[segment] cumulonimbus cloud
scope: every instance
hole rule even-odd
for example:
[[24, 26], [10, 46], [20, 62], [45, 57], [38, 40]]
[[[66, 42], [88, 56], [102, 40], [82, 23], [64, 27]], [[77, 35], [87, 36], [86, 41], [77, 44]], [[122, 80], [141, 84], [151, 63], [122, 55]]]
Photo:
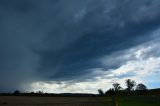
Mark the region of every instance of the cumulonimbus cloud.
[[[58, 0], [46, 0], [48, 1], [40, 0], [1, 0], [0, 5], [2, 17], [0, 17], [0, 50], [1, 48], [0, 57], [0, 75], [2, 75], [0, 82], [0, 85], [3, 86], [2, 91], [6, 89], [15, 89], [20, 87], [25, 82], [32, 83], [30, 82], [43, 80], [50, 81], [64, 81], [77, 79], [82, 80], [81, 77], [85, 77], [90, 75], [92, 69], [101, 68], [108, 70], [114, 69], [120, 67], [124, 62], [119, 62], [115, 63], [111, 60], [112, 65], [105, 66], [98, 61], [105, 56], [115, 55], [124, 50], [129, 49], [143, 43], [148, 42], [155, 38], [150, 33], [159, 28], [160, 22], [159, 8], [160, 2], [157, 0], [142, 0], [140, 1], [136, 0], [132, 1], [126, 0], [122, 1], [114, 0], [72, 0], [68, 1]], [[159, 39], [158, 35], [155, 39]], [[118, 60], [121, 61], [120, 57]]]

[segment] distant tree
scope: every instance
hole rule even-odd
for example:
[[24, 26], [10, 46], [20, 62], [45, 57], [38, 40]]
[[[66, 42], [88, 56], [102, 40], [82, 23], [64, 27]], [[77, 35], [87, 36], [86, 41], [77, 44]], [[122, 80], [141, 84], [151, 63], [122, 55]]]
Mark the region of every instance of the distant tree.
[[30, 92], [30, 94], [36, 94], [34, 92]]
[[20, 91], [19, 90], [15, 90], [13, 93], [13, 94], [17, 94], [15, 95], [20, 94]]
[[136, 87], [136, 82], [134, 80], [128, 79], [124, 81], [126, 82], [125, 83], [127, 87], [127, 91], [130, 91], [135, 90], [133, 89], [135, 85]]
[[147, 94], [148, 90], [147, 92], [147, 87], [143, 84], [141, 83], [137, 85], [136, 90], [138, 95], [142, 95]]
[[99, 95], [102, 95], [100, 96], [104, 95], [104, 93], [102, 89], [98, 89]]
[[140, 90], [138, 91], [143, 90], [147, 90], [147, 87], [143, 84], [141, 83], [137, 85], [136, 90]]
[[105, 95], [112, 96], [116, 95], [115, 94], [115, 92], [113, 88], [111, 88], [105, 92]]
[[40, 94], [43, 94], [43, 91], [39, 91], [36, 93]]
[[115, 90], [116, 92], [122, 89], [122, 88], [119, 83], [115, 83], [111, 84], [113, 85], [114, 92]]

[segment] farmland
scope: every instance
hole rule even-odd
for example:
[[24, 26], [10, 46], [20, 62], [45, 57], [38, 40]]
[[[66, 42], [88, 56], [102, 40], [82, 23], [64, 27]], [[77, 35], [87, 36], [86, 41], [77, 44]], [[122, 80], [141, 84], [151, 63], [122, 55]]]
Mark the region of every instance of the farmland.
[[111, 106], [111, 101], [106, 99], [106, 97], [40, 97], [24, 96], [0, 96], [0, 106], [106, 106], [106, 103], [108, 104], [107, 106]]
[[[0, 96], [0, 106], [114, 106], [113, 104], [112, 97], [48, 97], [30, 96]], [[117, 97], [118, 105], [119, 106], [160, 106], [160, 96], [147, 95], [145, 96], [121, 96]]]

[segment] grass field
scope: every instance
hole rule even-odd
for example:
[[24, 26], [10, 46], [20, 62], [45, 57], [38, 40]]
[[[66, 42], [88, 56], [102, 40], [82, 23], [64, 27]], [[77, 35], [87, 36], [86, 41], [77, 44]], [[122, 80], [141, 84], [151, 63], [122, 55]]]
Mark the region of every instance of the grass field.
[[112, 105], [109, 100], [106, 99], [106, 97], [37, 97], [25, 96], [27, 97], [23, 96], [0, 96], [0, 106], [112, 106]]
[[119, 106], [160, 106], [160, 96], [132, 96], [128, 97], [118, 97], [118, 102]]

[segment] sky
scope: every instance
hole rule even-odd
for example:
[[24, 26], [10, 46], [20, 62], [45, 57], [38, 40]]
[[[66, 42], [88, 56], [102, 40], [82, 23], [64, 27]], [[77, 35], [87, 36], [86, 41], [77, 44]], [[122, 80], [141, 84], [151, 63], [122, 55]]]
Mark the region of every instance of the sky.
[[160, 27], [160, 0], [122, 0], [124, 1], [116, 0], [0, 0], [0, 92], [12, 92], [17, 89], [23, 92], [40, 91], [51, 93], [97, 93], [98, 88], [105, 91], [112, 87], [112, 84], [116, 82], [120, 83], [123, 88], [125, 88], [125, 80], [130, 79], [134, 80], [138, 83], [144, 83], [149, 89], [158, 88], [160, 87]]

